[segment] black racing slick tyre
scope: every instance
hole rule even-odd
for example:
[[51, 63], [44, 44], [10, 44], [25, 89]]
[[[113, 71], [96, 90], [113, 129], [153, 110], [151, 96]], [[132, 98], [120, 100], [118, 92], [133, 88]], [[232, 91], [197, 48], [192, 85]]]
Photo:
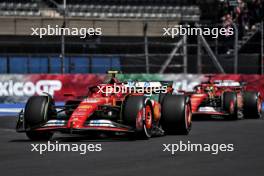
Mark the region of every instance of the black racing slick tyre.
[[122, 106], [122, 117], [124, 124], [128, 126], [133, 128], [136, 132], [130, 135], [130, 136], [137, 139], [146, 139], [150, 138], [152, 134], [153, 122], [153, 110], [152, 105], [150, 100], [143, 96], [128, 96], [125, 100]]
[[159, 95], [159, 99], [158, 100], [161, 105], [163, 101], [165, 96], [169, 94], [161, 93]]
[[48, 140], [52, 137], [53, 133], [48, 132], [44, 132], [34, 131], [34, 129], [39, 127], [49, 120], [53, 116], [56, 114], [54, 107], [54, 101], [47, 96], [34, 96], [30, 97], [26, 104], [25, 109], [24, 117], [25, 127], [27, 130], [26, 134], [30, 140]]
[[262, 100], [259, 93], [258, 92], [250, 91], [247, 91], [243, 92], [243, 112], [244, 118], [261, 118], [262, 110]]
[[222, 109], [227, 113], [229, 114], [224, 118], [227, 120], [237, 120], [238, 118], [238, 111], [237, 96], [236, 92], [224, 92], [222, 96]]
[[166, 134], [175, 134], [186, 135], [190, 132], [192, 120], [191, 121], [192, 116], [191, 107], [190, 103], [189, 98], [184, 95], [168, 95], [166, 96], [165, 96], [161, 105], [161, 125]]

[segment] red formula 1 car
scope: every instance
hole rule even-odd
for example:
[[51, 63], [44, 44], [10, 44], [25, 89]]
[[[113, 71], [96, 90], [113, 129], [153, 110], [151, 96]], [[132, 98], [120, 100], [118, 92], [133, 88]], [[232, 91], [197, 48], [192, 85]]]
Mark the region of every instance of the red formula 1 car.
[[[191, 108], [188, 96], [182, 95], [173, 95], [171, 87], [159, 82], [137, 82], [121, 83], [113, 76], [118, 72], [109, 72], [112, 76], [111, 80], [106, 84], [102, 84], [89, 88], [88, 94], [83, 99], [74, 98], [65, 102], [65, 106], [55, 106], [53, 98], [49, 95], [45, 96], [32, 96], [27, 102], [24, 110], [19, 115], [17, 125], [17, 132], [25, 132], [29, 139], [34, 140], [48, 140], [52, 137], [53, 133], [58, 132], [72, 134], [94, 134], [91, 132], [111, 132], [117, 134], [129, 134], [134, 137], [147, 139], [153, 136], [158, 136], [166, 134], [188, 134], [191, 128]], [[153, 90], [162, 90], [159, 94], [153, 92]], [[129, 92], [126, 91], [129, 86]]]
[[190, 95], [191, 99], [192, 111], [194, 115], [218, 115], [223, 116], [227, 119], [231, 120], [235, 120], [239, 118], [238, 113], [242, 112], [244, 118], [260, 118], [262, 113], [261, 111], [262, 107], [262, 99], [259, 92], [253, 91], [247, 91], [245, 86], [238, 82], [230, 80], [225, 80], [213, 81], [209, 80], [208, 82], [204, 82], [194, 87], [194, 91]]

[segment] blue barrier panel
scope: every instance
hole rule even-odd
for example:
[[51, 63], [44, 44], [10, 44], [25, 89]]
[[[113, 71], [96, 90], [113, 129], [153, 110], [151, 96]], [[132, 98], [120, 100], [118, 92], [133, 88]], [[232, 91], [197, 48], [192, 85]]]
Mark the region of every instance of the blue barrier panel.
[[6, 57], [0, 56], [0, 73], [7, 73], [7, 58]]
[[[59, 57], [50, 57], [50, 73], [61, 73], [61, 58]], [[64, 63], [65, 73], [69, 73], [69, 57], [65, 57], [64, 59]]]
[[109, 70], [111, 66], [111, 62], [110, 58], [102, 57], [93, 57], [92, 60], [92, 73], [104, 73], [108, 70]]
[[48, 71], [48, 58], [46, 57], [30, 57], [29, 62], [29, 73], [47, 73]]
[[61, 73], [61, 61], [60, 57], [50, 57], [50, 73]]
[[23, 56], [19, 57], [10, 57], [10, 72], [13, 73], [26, 73], [28, 72], [27, 67], [27, 65], [28, 57], [24, 57]]
[[108, 57], [93, 57], [92, 60], [92, 73], [104, 73], [110, 69], [116, 69], [120, 70], [120, 61], [118, 57], [112, 57], [114, 58]]
[[90, 67], [89, 59], [86, 57], [70, 57], [70, 73], [88, 73], [90, 72], [89, 65]]
[[111, 69], [117, 70], [121, 70], [120, 60], [121, 59], [117, 57], [113, 57], [111, 60]]

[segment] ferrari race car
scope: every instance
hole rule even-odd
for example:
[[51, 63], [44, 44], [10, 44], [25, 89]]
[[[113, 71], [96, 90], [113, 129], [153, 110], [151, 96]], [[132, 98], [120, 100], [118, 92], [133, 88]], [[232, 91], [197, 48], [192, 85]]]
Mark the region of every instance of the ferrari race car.
[[253, 91], [247, 91], [245, 85], [241, 84], [240, 82], [236, 82], [231, 80], [225, 80], [213, 81], [209, 80], [208, 82], [204, 82], [194, 87], [194, 91], [190, 95], [191, 99], [192, 111], [194, 115], [219, 115], [225, 117], [225, 119], [234, 120], [238, 119], [240, 114], [245, 118], [260, 118], [262, 113], [262, 99], [259, 92]]
[[[64, 106], [55, 106], [54, 100], [50, 95], [38, 96], [33, 96], [28, 99], [24, 110], [19, 114], [16, 128], [17, 132], [25, 132], [28, 138], [32, 140], [49, 140], [55, 132], [74, 134], [94, 134], [91, 132], [122, 134], [126, 134], [134, 138], [147, 139], [153, 136], [160, 136], [166, 134], [188, 134], [191, 129], [191, 107], [189, 97], [184, 95], [172, 94], [172, 87], [166, 83], [158, 82], [131, 82], [121, 83], [115, 77], [116, 72], [108, 72], [113, 77], [105, 84], [101, 84], [89, 88], [87, 95], [82, 98], [75, 97], [65, 102]], [[161, 90], [158, 94], [156, 90]]]

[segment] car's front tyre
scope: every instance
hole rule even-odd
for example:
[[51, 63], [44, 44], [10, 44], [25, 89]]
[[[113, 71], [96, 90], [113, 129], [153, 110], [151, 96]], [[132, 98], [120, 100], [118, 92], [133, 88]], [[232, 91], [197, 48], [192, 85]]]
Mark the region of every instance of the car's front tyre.
[[154, 120], [153, 109], [152, 104], [150, 100], [143, 96], [128, 96], [124, 102], [122, 108], [122, 118], [125, 125], [132, 127], [135, 131], [135, 133], [131, 135], [133, 138], [142, 139], [147, 139], [151, 137], [152, 135], [152, 131]]
[[46, 96], [31, 96], [27, 102], [25, 107], [24, 120], [26, 132], [27, 137], [32, 140], [48, 140], [52, 137], [53, 133], [49, 132], [36, 131], [35, 129], [41, 127], [41, 125], [45, 124], [52, 116], [56, 115], [56, 111], [54, 108], [54, 102], [50, 97]]

